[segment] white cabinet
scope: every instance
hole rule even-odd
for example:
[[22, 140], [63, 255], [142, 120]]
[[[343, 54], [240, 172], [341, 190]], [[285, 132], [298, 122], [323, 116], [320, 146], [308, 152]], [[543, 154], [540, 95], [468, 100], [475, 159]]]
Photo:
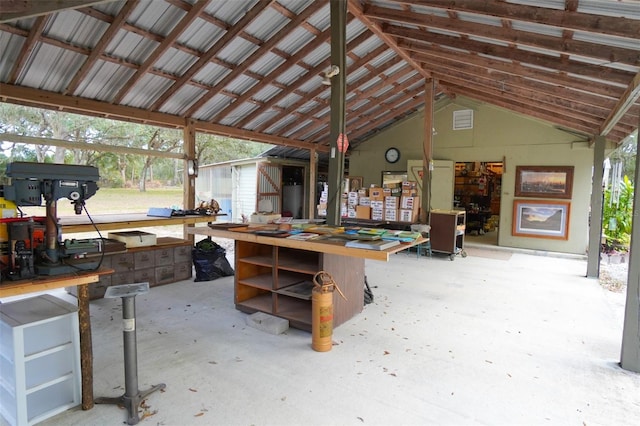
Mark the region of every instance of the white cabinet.
[[81, 381], [78, 319], [76, 306], [50, 295], [43, 295], [0, 305], [0, 414], [10, 425], [32, 425], [81, 403]]

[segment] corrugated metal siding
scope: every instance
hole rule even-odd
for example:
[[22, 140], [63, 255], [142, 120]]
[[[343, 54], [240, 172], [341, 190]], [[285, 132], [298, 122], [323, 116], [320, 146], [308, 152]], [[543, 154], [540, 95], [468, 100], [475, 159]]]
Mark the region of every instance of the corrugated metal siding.
[[227, 214], [228, 220], [232, 220], [233, 216], [232, 200], [233, 198], [232, 173], [232, 166], [225, 163], [225, 165], [201, 167], [195, 185], [196, 205], [203, 201], [208, 201], [213, 198], [218, 202], [221, 208], [221, 213]]
[[256, 185], [257, 167], [255, 163], [244, 165], [234, 166], [232, 170], [233, 182], [233, 221], [240, 221], [243, 214], [249, 217], [256, 211], [257, 205], [257, 189]]

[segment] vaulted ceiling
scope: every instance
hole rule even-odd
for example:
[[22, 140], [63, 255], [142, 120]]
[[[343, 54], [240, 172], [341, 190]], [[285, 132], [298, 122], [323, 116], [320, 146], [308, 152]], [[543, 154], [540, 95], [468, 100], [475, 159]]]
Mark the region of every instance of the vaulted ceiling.
[[[329, 147], [330, 87], [323, 84], [323, 74], [331, 65], [329, 2], [310, 0], [61, 0], [53, 2], [37, 0], [2, 0], [0, 7], [0, 100], [11, 102], [180, 128], [190, 119], [200, 131], [275, 144], [326, 151]], [[531, 116], [589, 137], [605, 135], [617, 144], [639, 127], [640, 103], [640, 2], [628, 0], [348, 0], [346, 129], [352, 146], [357, 145], [394, 123], [425, 108], [425, 81], [433, 78], [440, 103], [463, 96]]]

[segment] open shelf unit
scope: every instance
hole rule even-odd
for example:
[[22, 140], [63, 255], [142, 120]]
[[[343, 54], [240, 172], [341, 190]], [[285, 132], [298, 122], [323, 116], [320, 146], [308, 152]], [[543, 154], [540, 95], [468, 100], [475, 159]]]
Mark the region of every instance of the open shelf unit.
[[351, 298], [345, 301], [334, 292], [334, 326], [339, 325], [361, 311], [363, 307], [362, 288], [358, 288], [358, 281], [360, 286], [364, 286], [364, 260], [300, 249], [253, 242], [236, 241], [235, 255], [235, 304], [237, 309], [247, 313], [262, 312], [287, 319], [292, 327], [311, 331], [311, 289], [314, 275], [321, 270], [329, 272], [343, 292], [348, 292], [353, 287]]

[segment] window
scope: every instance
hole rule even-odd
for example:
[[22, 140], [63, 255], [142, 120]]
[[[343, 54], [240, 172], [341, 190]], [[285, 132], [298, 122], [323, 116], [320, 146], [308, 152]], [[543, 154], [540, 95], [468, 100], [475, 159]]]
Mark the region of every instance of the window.
[[467, 109], [469, 110], [459, 110], [453, 112], [453, 130], [473, 129], [473, 110]]

